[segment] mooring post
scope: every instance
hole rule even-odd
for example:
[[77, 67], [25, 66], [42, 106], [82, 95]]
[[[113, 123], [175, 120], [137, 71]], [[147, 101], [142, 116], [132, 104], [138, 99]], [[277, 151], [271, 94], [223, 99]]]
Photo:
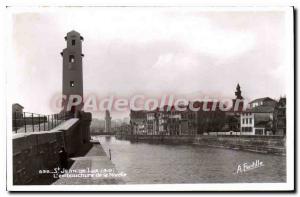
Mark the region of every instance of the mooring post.
[[26, 115], [24, 111], [23, 115], [23, 119], [24, 123], [25, 132], [26, 134]]
[[111, 149], [109, 149], [109, 158], [111, 161]]
[[45, 115], [44, 115], [43, 119], [44, 123], [44, 131], [46, 131], [46, 126], [45, 128], [46, 120], [47, 119]]
[[50, 116], [48, 114], [47, 117], [48, 127], [47, 129], [49, 132], [50, 128]]
[[32, 122], [31, 120], [32, 124], [32, 129], [34, 133], [34, 120], [33, 113], [31, 113], [31, 118]]
[[58, 123], [57, 120], [58, 122], [57, 115], [58, 114], [54, 114], [55, 126], [56, 127]]
[[38, 120], [39, 132], [40, 130], [40, 113], [38, 116]]
[[13, 130], [14, 128], [17, 134], [17, 112], [14, 112], [14, 120], [13, 118], [14, 122], [14, 127]]
[[52, 125], [51, 129], [53, 129], [53, 113], [51, 116], [51, 127]]

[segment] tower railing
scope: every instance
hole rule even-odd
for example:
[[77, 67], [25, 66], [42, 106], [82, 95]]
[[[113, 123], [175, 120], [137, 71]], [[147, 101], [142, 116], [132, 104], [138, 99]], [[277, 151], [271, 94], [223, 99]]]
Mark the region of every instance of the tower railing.
[[47, 115], [28, 112], [18, 113], [20, 112], [13, 112], [12, 117], [12, 127], [13, 133], [23, 133], [34, 132], [47, 131], [51, 130], [60, 124], [69, 119], [74, 117], [74, 114], [70, 112], [59, 112], [61, 113]]

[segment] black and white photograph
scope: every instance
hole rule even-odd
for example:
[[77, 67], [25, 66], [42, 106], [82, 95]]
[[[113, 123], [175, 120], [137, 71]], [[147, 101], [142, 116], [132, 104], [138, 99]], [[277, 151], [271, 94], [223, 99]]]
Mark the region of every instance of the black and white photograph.
[[106, 6], [16, 7], [6, 7], [7, 27], [6, 79], [7, 141], [7, 187], [9, 191], [289, 191], [294, 189], [294, 152], [295, 146], [294, 107], [294, 8], [289, 6], [273, 7], [250, 7], [130, 6]]

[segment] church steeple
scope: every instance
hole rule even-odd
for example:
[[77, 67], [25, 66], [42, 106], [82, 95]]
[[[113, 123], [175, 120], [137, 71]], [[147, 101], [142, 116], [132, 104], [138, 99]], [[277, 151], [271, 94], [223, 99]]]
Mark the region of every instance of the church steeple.
[[243, 99], [242, 95], [240, 94], [242, 94], [239, 83], [238, 83], [236, 88], [236, 92], [235, 93], [236, 99]]

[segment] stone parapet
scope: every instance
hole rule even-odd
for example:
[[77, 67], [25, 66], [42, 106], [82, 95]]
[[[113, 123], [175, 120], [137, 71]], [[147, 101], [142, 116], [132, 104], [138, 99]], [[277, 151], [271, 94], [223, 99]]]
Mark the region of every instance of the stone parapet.
[[[89, 131], [89, 125], [84, 120], [73, 118], [66, 121], [54, 129], [50, 131], [33, 132], [16, 134], [13, 135], [13, 184], [22, 185], [29, 184], [39, 177], [39, 170], [52, 170], [60, 165], [59, 154], [58, 154], [63, 146], [69, 156], [75, 156], [80, 150], [80, 149], [84, 143], [83, 132]], [[87, 134], [84, 134], [85, 138], [88, 138]]]

